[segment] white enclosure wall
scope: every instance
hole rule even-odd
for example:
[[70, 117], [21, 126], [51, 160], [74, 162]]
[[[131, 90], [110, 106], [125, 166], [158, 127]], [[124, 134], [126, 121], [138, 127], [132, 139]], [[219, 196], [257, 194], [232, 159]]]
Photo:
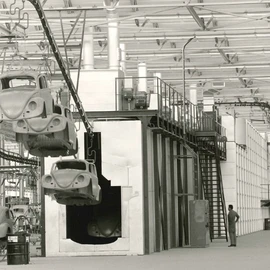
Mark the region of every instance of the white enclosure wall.
[[269, 218], [269, 208], [261, 208], [261, 199], [263, 199], [262, 188], [262, 184], [269, 183], [267, 176], [267, 142], [252, 125], [244, 119], [235, 119], [231, 116], [224, 116], [222, 119], [222, 124], [226, 127], [228, 140], [227, 145], [227, 161], [222, 162], [221, 166], [224, 188], [226, 204], [233, 204], [235, 210], [239, 213], [240, 217], [238, 225], [238, 235], [242, 235], [257, 231], [262, 230], [264, 225], [264, 218]]
[[[101, 132], [102, 146], [102, 171], [104, 176], [111, 181], [111, 186], [121, 186], [121, 195], [122, 237], [113, 243], [104, 245], [89, 245], [76, 243], [66, 237], [66, 207], [57, 203], [50, 196], [45, 196], [45, 215], [46, 237], [46, 252], [47, 256], [97, 255], [134, 255], [144, 254], [142, 194], [142, 170], [141, 125], [140, 121], [117, 121], [113, 122], [94, 122], [94, 132]], [[117, 70], [86, 70], [81, 71], [79, 88], [78, 92], [84, 107], [85, 111], [114, 111], [116, 106], [115, 83], [115, 77], [122, 77], [122, 72]], [[79, 144], [78, 158], [84, 159], [84, 136], [85, 128], [81, 122], [79, 131], [77, 132]], [[60, 159], [58, 158], [45, 158], [45, 174], [50, 172], [52, 163]], [[74, 83], [76, 86], [77, 73], [72, 73]], [[74, 158], [72, 157], [63, 157], [66, 158]]]
[[[103, 176], [111, 180], [111, 186], [121, 186], [121, 194], [122, 237], [113, 243], [101, 245], [81, 244], [76, 243], [66, 237], [66, 209], [64, 205], [60, 205], [53, 200], [48, 196], [45, 197], [46, 215], [46, 252], [47, 256], [62, 256], [85, 255], [144, 255], [143, 220], [142, 193], [142, 170], [141, 133], [141, 121], [114, 121], [112, 122], [95, 122], [95, 132], [101, 132], [102, 148], [102, 168]], [[84, 144], [83, 137], [83, 130], [78, 133], [80, 146]], [[84, 157], [83, 146], [80, 150], [80, 156]], [[55, 159], [47, 159], [48, 164]]]
[[[82, 102], [85, 111], [115, 111], [117, 102], [116, 101], [115, 78], [123, 77], [123, 72], [116, 69], [112, 69], [108, 70], [80, 70], [79, 89], [78, 93]], [[77, 72], [72, 72], [71, 75], [74, 85], [78, 84], [77, 83]]]

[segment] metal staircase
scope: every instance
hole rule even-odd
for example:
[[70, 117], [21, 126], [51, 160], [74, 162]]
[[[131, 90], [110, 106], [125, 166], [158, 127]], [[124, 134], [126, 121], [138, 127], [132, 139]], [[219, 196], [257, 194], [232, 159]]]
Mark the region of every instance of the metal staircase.
[[209, 209], [210, 231], [210, 235], [211, 241], [214, 239], [226, 239], [228, 242], [227, 229], [227, 214], [224, 194], [221, 171], [220, 164], [220, 151], [218, 147], [217, 137], [213, 136], [214, 137], [201, 137], [198, 139], [199, 153], [199, 160], [200, 164], [201, 176], [203, 187], [205, 199], [209, 201]]

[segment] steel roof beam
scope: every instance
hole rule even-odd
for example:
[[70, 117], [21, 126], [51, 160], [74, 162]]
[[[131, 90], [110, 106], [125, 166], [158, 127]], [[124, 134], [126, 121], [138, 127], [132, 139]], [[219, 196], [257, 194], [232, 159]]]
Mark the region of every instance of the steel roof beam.
[[204, 23], [204, 20], [198, 16], [198, 15], [194, 9], [193, 6], [187, 6], [187, 9], [191, 15], [194, 19], [196, 23], [200, 26], [202, 30], [206, 30], [206, 27]]
[[[185, 3], [181, 4], [182, 3], [172, 4], [155, 4], [154, 7], [157, 8], [176, 7], [180, 8], [183, 7], [183, 8], [188, 6], [191, 7], [196, 7], [217, 6], [226, 6], [245, 5], [243, 6], [251, 5], [255, 5], [270, 4], [270, 0], [269, 0], [261, 2], [262, 1], [236, 1], [228, 3], [227, 1], [220, 2], [204, 3], [206, 2], [200, 3], [193, 3], [189, 5]], [[103, 6], [91, 6], [87, 7], [76, 7], [64, 8], [54, 7], [53, 9], [49, 8], [46, 8], [42, 9], [46, 12], [47, 11], [71, 11], [86, 10], [90, 10], [94, 11], [99, 10], [105, 10], [107, 9]], [[134, 8], [134, 5], [120, 5], [116, 8], [119, 9], [130, 9]], [[137, 8], [148, 8], [153, 9], [153, 4], [147, 4], [143, 5], [136, 5]], [[34, 11], [34, 9], [28, 8], [23, 9], [26, 11]], [[5, 11], [7, 10], [3, 10], [1, 11]]]
[[219, 52], [222, 57], [227, 63], [231, 63], [231, 61], [228, 55], [224, 53], [225, 52], [221, 49], [217, 47], [218, 52]]

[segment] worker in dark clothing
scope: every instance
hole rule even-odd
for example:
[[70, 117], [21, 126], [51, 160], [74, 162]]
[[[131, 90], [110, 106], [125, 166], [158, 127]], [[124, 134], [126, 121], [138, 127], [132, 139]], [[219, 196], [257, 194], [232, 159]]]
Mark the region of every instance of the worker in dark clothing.
[[228, 209], [229, 211], [228, 217], [229, 231], [230, 240], [231, 244], [230, 243], [229, 247], [236, 247], [236, 222], [238, 222], [239, 218], [240, 218], [238, 214], [238, 213], [233, 210], [233, 205], [229, 205]]

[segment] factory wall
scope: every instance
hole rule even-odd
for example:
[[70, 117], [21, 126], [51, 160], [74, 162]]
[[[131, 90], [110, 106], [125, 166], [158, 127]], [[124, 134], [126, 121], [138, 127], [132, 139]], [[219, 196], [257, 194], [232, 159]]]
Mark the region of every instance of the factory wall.
[[269, 218], [269, 208], [265, 208], [261, 207], [261, 201], [266, 195], [262, 194], [264, 189], [263, 184], [269, 183], [269, 180], [267, 176], [268, 171], [267, 162], [267, 141], [249, 122], [244, 119], [235, 119], [231, 116], [224, 116], [222, 119], [222, 124], [227, 128], [227, 161], [221, 163], [221, 165], [226, 204], [233, 204], [235, 210], [239, 213], [240, 217], [238, 225], [238, 235], [242, 235], [261, 230], [264, 228], [264, 218]]

